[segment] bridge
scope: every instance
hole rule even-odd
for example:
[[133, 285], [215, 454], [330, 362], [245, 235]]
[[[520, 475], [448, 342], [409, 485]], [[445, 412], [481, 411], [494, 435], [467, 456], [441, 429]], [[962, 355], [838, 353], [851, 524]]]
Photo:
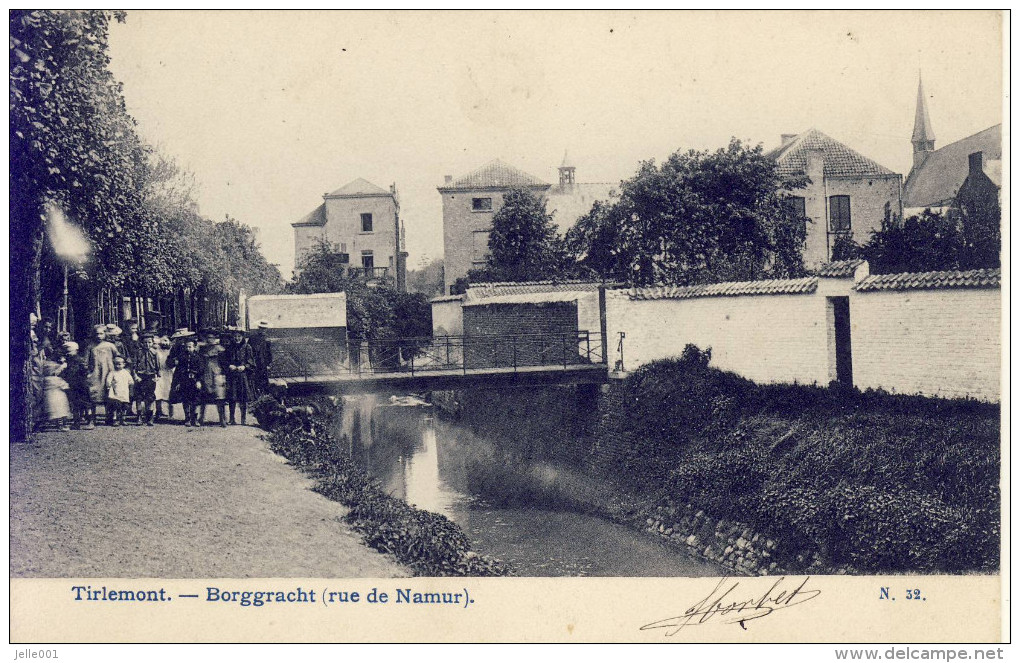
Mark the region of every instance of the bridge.
[[348, 394], [400, 391], [422, 391], [464, 388], [564, 384], [598, 384], [608, 380], [605, 337], [600, 333], [588, 331], [503, 335], [400, 338], [366, 341], [350, 341], [332, 329], [311, 330], [304, 328], [301, 333], [272, 335], [273, 361], [270, 367], [270, 384], [289, 395]]

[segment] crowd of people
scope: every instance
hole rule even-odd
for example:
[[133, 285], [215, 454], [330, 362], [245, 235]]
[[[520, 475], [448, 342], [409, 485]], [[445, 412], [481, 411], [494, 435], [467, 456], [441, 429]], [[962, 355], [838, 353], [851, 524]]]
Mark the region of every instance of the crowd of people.
[[271, 344], [265, 332], [269, 325], [262, 321], [251, 334], [233, 326], [196, 332], [180, 327], [170, 335], [163, 334], [158, 314], [147, 314], [147, 329], [140, 331], [136, 321], [125, 321], [126, 332], [115, 324], [97, 325], [84, 349], [66, 333], [54, 333], [52, 320], [33, 321], [33, 383], [41, 415], [38, 427], [60, 430], [94, 429], [102, 412], [106, 425], [117, 426], [129, 424], [153, 426], [157, 421], [174, 422], [175, 405], [181, 405], [184, 426], [204, 426], [208, 406], [215, 406], [220, 426], [247, 424], [248, 404], [269, 387], [268, 368], [272, 360]]

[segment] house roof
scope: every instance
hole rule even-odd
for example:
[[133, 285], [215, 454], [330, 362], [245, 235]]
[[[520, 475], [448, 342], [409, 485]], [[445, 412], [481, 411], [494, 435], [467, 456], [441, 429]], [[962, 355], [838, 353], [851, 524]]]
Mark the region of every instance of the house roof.
[[326, 223], [325, 204], [321, 204], [297, 221], [291, 224], [292, 227], [315, 226], [324, 226]]
[[814, 271], [817, 276], [831, 278], [846, 278], [854, 276], [856, 269], [866, 261], [859, 259], [852, 259], [854, 260], [834, 261], [823, 264]]
[[728, 282], [689, 286], [657, 286], [631, 289], [628, 294], [631, 300], [682, 299], [717, 296], [807, 294], [816, 291], [818, 284], [818, 277], [811, 276], [797, 279], [766, 280], [738, 282]]
[[917, 273], [884, 274], [868, 276], [855, 286], [855, 290], [861, 292], [887, 290], [964, 288], [1000, 288], [1001, 269], [980, 269], [967, 271], [941, 271]]
[[496, 159], [446, 185], [439, 187], [440, 191], [450, 190], [497, 189], [503, 189], [515, 187], [550, 187], [549, 183], [543, 181], [538, 178], [508, 164], [499, 159]]
[[329, 193], [326, 197], [359, 197], [382, 196], [391, 196], [392, 192], [376, 185], [362, 178], [358, 178], [335, 190]]
[[[1002, 135], [1002, 124], [997, 124], [982, 131], [942, 147], [928, 154], [921, 164], [911, 170], [904, 184], [903, 195], [903, 207], [936, 207], [951, 204], [969, 171], [969, 154], [981, 151], [986, 165], [985, 171], [998, 185], [1001, 181]], [[993, 177], [997, 168], [989, 164], [1000, 160], [997, 178]]]
[[780, 175], [787, 176], [802, 174], [806, 168], [808, 151], [820, 149], [823, 153], [824, 163], [823, 170], [825, 178], [857, 178], [895, 176], [894, 172], [855, 151], [844, 144], [815, 129], [811, 129], [798, 135], [789, 143], [769, 151], [766, 155], [778, 161]]

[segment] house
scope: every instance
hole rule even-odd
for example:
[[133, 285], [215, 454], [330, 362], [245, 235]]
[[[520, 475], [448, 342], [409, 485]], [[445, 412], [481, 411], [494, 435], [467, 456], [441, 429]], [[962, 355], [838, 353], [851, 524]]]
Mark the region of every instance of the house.
[[503, 195], [512, 188], [524, 188], [545, 199], [547, 206], [560, 233], [564, 233], [582, 216], [588, 212], [595, 201], [609, 199], [614, 185], [606, 183], [577, 183], [576, 168], [566, 154], [559, 168], [559, 184], [553, 185], [497, 159], [457, 179], [447, 175], [444, 184], [437, 188], [443, 201], [444, 263], [446, 292], [450, 293], [450, 287], [471, 269], [484, 266], [488, 252], [488, 242], [494, 213], [502, 206]]
[[973, 202], [997, 202], [1001, 186], [1002, 125], [998, 124], [937, 149], [922, 84], [919, 79], [913, 135], [911, 141], [913, 145], [913, 166], [904, 184], [903, 203], [907, 215], [917, 214], [925, 209], [944, 210], [951, 206], [959, 194]]
[[295, 241], [295, 262], [299, 265], [303, 256], [319, 242], [323, 240], [340, 247], [341, 252], [349, 256], [348, 276], [365, 279], [371, 284], [382, 283], [392, 284], [400, 291], [405, 291], [406, 263], [407, 254], [403, 249], [403, 231], [399, 214], [399, 203], [395, 183], [387, 190], [363, 179], [359, 178], [334, 191], [323, 195], [324, 202], [293, 224]]
[[783, 134], [780, 146], [767, 154], [777, 161], [780, 174], [785, 177], [808, 176], [807, 188], [793, 190], [789, 202], [798, 216], [808, 219], [804, 255], [805, 267], [815, 268], [831, 259], [833, 246], [840, 236], [848, 237], [861, 244], [868, 242], [871, 231], [879, 229], [885, 216], [901, 213], [902, 176], [864, 156], [842, 143], [815, 129], [799, 134]]

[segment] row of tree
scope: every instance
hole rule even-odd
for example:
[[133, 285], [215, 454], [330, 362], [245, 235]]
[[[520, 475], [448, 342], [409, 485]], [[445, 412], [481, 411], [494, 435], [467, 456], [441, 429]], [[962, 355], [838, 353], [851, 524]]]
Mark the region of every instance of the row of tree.
[[93, 307], [91, 298], [99, 289], [154, 298], [196, 291], [203, 297], [234, 294], [242, 288], [250, 292], [271, 291], [279, 287], [279, 272], [262, 257], [251, 229], [233, 219], [215, 224], [197, 214], [189, 177], [140, 138], [125, 105], [122, 87], [109, 70], [108, 37], [111, 20], [124, 21], [124, 12], [95, 11], [19, 10], [9, 12], [10, 78], [10, 241], [11, 385], [18, 394], [12, 399], [12, 438], [27, 439], [32, 418], [28, 359], [31, 351], [29, 314], [40, 309], [43, 273], [62, 271], [61, 258], [47, 240], [47, 221], [57, 209], [86, 236], [88, 261], [74, 266], [76, 310], [87, 316]]

